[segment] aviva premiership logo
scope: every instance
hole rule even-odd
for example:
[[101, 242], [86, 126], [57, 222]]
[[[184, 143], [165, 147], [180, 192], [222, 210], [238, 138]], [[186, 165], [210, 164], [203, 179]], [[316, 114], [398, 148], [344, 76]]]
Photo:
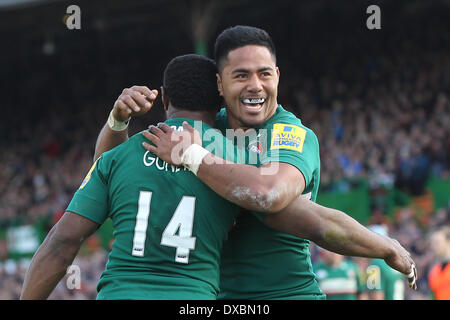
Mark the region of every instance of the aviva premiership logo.
[[288, 149], [295, 150], [299, 152], [302, 152], [303, 147], [306, 134], [306, 130], [295, 125], [283, 124], [278, 123], [274, 124], [272, 136], [271, 146], [270, 150], [277, 149]]

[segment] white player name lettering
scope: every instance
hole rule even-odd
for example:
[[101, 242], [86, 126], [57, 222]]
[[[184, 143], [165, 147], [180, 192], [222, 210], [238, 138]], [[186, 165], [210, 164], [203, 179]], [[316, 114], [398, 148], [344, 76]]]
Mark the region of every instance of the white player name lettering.
[[156, 157], [148, 151], [146, 151], [143, 157], [143, 162], [145, 166], [150, 167], [154, 165], [155, 165], [158, 170], [168, 172], [179, 172], [182, 168], [185, 172], [187, 169], [183, 167], [177, 166], [172, 165], [164, 161], [158, 157]]

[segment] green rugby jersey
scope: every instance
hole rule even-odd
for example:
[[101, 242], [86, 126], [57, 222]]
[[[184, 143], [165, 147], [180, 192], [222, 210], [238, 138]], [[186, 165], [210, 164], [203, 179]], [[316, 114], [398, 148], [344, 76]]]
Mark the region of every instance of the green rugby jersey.
[[318, 280], [319, 286], [326, 295], [328, 300], [356, 300], [359, 292], [364, 291], [364, 287], [365, 287], [360, 278], [360, 273], [358, 267], [351, 260], [345, 259], [337, 266], [331, 266], [322, 261], [320, 261], [312, 266], [313, 268]]
[[[219, 263], [222, 246], [239, 211], [238, 207], [222, 198], [202, 182], [192, 173], [184, 168], [170, 165], [145, 150], [140, 143], [147, 140], [139, 133], [122, 144], [103, 154], [92, 167], [67, 209], [101, 225], [108, 217], [112, 219], [114, 230], [114, 240], [106, 267], [97, 286], [98, 294], [97, 299], [215, 299], [219, 289]], [[192, 119], [169, 119], [165, 122], [180, 129], [184, 120], [193, 125]], [[203, 133], [211, 127], [203, 123], [202, 129]]]
[[[311, 262], [308, 240], [295, 237], [275, 230], [264, 225], [261, 221], [261, 213], [243, 214], [238, 217], [235, 226], [230, 233], [229, 239], [224, 246], [221, 265], [220, 299], [321, 299], [325, 298], [317, 283]], [[259, 153], [257, 166], [271, 161], [288, 163], [296, 167], [302, 172], [306, 182], [306, 186], [303, 195], [315, 202], [317, 195], [320, 177], [320, 163], [318, 139], [313, 131], [303, 125], [299, 119], [279, 105], [274, 115], [263, 124], [260, 128], [256, 128], [260, 135], [257, 147], [250, 142], [247, 151]], [[223, 108], [216, 118], [216, 127], [225, 133], [229, 126], [226, 112]]]
[[404, 300], [405, 283], [405, 279], [403, 274], [391, 268], [384, 260], [380, 259], [372, 259], [369, 261], [369, 265], [366, 270], [367, 278], [366, 282], [368, 291], [383, 291], [385, 295], [384, 300]]

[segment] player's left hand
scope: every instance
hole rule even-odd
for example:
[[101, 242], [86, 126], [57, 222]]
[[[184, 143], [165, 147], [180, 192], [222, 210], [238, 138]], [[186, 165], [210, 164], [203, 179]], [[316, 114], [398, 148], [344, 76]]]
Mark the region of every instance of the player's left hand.
[[154, 145], [144, 142], [142, 144], [145, 149], [151, 152], [167, 163], [175, 165], [181, 165], [181, 157], [186, 149], [193, 144], [203, 145], [199, 132], [196, 130], [185, 121], [183, 124], [183, 131], [176, 131], [168, 125], [164, 123], [159, 123], [158, 127], [151, 125], [148, 131], [146, 130], [142, 132], [144, 137], [154, 144]]

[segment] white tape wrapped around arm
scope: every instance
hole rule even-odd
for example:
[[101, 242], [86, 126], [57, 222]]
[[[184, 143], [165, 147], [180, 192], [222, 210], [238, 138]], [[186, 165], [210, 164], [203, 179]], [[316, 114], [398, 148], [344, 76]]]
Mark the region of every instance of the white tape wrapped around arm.
[[116, 120], [113, 115], [113, 109], [110, 113], [107, 122], [108, 126], [114, 131], [121, 131], [125, 130], [128, 126], [130, 119], [130, 118], [124, 122]]
[[184, 152], [181, 158], [181, 163], [188, 169], [196, 175], [200, 165], [201, 164], [203, 159], [209, 152], [208, 150], [197, 144], [193, 144], [187, 148]]

